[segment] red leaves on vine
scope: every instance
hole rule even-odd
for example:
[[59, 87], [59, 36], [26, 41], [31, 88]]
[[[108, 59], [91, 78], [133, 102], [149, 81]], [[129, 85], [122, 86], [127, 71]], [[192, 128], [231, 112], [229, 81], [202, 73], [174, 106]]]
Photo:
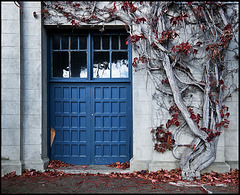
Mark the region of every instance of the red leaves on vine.
[[[224, 105], [223, 104], [221, 111], [220, 109], [220, 113], [222, 120], [222, 121], [216, 124], [215, 127], [217, 129], [221, 127], [222, 125], [224, 128], [228, 128], [228, 125], [230, 121], [223, 117], [227, 117], [227, 119], [230, 115], [230, 113], [228, 112], [225, 114], [224, 113], [225, 108], [228, 111], [228, 107]], [[200, 129], [208, 134], [208, 137], [205, 139], [209, 142], [214, 138], [217, 136], [218, 136], [222, 133], [220, 131], [211, 129], [203, 128]]]
[[185, 53], [185, 55], [187, 55], [191, 53], [195, 54], [199, 51], [195, 49], [193, 49], [192, 45], [187, 42], [186, 43], [184, 42], [180, 43], [179, 45], [175, 46], [172, 47], [172, 50], [175, 54], [176, 52], [179, 53]]
[[76, 22], [73, 18], [73, 20], [71, 20], [71, 25], [73, 26], [77, 26], [81, 23], [77, 21]]
[[224, 84], [224, 82], [221, 78], [221, 80], [219, 80], [219, 84], [222, 85]]
[[154, 146], [154, 150], [157, 150], [155, 151], [163, 153], [167, 150], [172, 150], [175, 143], [175, 141], [173, 137], [172, 133], [167, 130], [166, 131], [163, 127], [163, 124], [160, 125], [160, 126], [155, 129], [152, 129], [151, 133], [153, 133], [157, 142]]
[[[200, 120], [200, 114], [196, 114], [194, 112], [193, 109], [190, 108], [188, 108], [189, 113], [190, 112], [190, 118], [197, 123], [198, 125]], [[199, 126], [199, 125], [198, 126]]]
[[203, 43], [200, 41], [199, 41], [195, 44], [198, 46], [199, 46]]
[[129, 10], [132, 14], [133, 13], [137, 10], [137, 6], [136, 8], [132, 3], [132, 1], [128, 1], [130, 2], [124, 2], [122, 6], [121, 7], [122, 10], [126, 12]]
[[135, 67], [138, 60], [138, 58], [136, 57], [133, 59], [132, 66]]
[[[181, 112], [178, 108], [174, 102], [174, 105], [169, 108], [169, 113], [171, 114], [172, 118], [173, 119], [169, 119], [166, 124], [166, 128], [168, 128], [172, 125], [176, 125], [177, 127], [181, 124], [180, 123], [178, 120], [178, 116], [180, 112], [181, 114]], [[168, 80], [167, 81], [168, 83]]]
[[[220, 54], [220, 50], [225, 48], [225, 46], [230, 42], [228, 41], [232, 40], [233, 33], [232, 32], [231, 25], [229, 22], [229, 24], [225, 26], [223, 30], [223, 34], [221, 35], [220, 39], [222, 43], [215, 43], [208, 45], [207, 44], [206, 51], [212, 51], [212, 53], [211, 58], [214, 59], [214, 58], [219, 56]], [[220, 57], [223, 58], [223, 57], [224, 56]]]
[[183, 11], [182, 15], [178, 16], [175, 16], [170, 19], [170, 24], [174, 25], [175, 27], [177, 25], [179, 21], [183, 21], [184, 19], [188, 17], [187, 13], [184, 13]]
[[133, 60], [132, 65], [134, 68], [138, 62], [141, 61], [142, 63], [146, 63], [147, 61], [147, 59], [143, 56], [142, 56], [138, 58], [136, 56]]
[[228, 118], [230, 115], [229, 111], [228, 113], [227, 113], [224, 115]]
[[181, 112], [178, 108], [176, 104], [174, 103], [169, 109], [169, 111], [170, 115], [172, 112], [176, 112], [181, 113]]
[[130, 35], [129, 37], [129, 41], [133, 43], [137, 43], [136, 42], [141, 40], [142, 39], [146, 39], [146, 37], [142, 34], [140, 35]]
[[[228, 109], [230, 108], [226, 107], [228, 106], [222, 105], [222, 110], [221, 108], [220, 113], [222, 120], [222, 121], [216, 124], [216, 128], [220, 128], [218, 127], [223, 126], [224, 128], [228, 128], [228, 124], [231, 122], [225, 118], [225, 117], [229, 118], [230, 114], [228, 111]], [[227, 112], [225, 115], [224, 110], [226, 110]]]
[[80, 4], [78, 3], [74, 3], [73, 2], [72, 7], [76, 7], [79, 8], [80, 6]]
[[144, 23], [146, 20], [143, 16], [142, 18], [137, 18], [136, 23], [139, 24], [142, 22]]
[[161, 44], [171, 39], [173, 39], [177, 37], [179, 35], [175, 32], [177, 31], [167, 30], [169, 31], [163, 31], [162, 33], [162, 37], [158, 39], [158, 42]]
[[205, 139], [209, 142], [214, 138], [217, 136], [218, 136], [222, 133], [218, 131], [215, 131], [215, 134], [212, 129], [210, 129], [210, 133], [209, 133], [207, 138]]
[[230, 23], [228, 24], [224, 27], [223, 33], [220, 38], [221, 39], [221, 43], [222, 42], [225, 44], [229, 42], [231, 40], [232, 40], [233, 33], [232, 32], [231, 24]]
[[162, 84], [167, 83], [165, 84], [169, 84], [168, 78], [165, 78], [167, 79], [163, 79], [162, 82], [161, 80]]

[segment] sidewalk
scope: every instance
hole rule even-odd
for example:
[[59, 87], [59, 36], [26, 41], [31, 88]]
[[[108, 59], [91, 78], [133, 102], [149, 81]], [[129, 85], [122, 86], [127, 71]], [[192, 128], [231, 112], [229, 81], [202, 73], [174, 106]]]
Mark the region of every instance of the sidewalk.
[[149, 175], [147, 171], [145, 171], [130, 173], [128, 168], [124, 170], [105, 166], [106, 165], [90, 165], [86, 166], [77, 165], [71, 166], [48, 170], [42, 173], [31, 171], [29, 171], [21, 176], [10, 175], [1, 178], [1, 193], [7, 194], [11, 194], [15, 193], [20, 194], [48, 194], [53, 194], [66, 193], [70, 194], [87, 193], [98, 193], [103, 194], [110, 193], [133, 193], [135, 194], [140, 193], [144, 194], [149, 193], [171, 194], [182, 193], [194, 194], [196, 193], [200, 194], [211, 193], [237, 194], [239, 191], [239, 187], [237, 184], [229, 183], [217, 183], [214, 185], [206, 184], [202, 184], [198, 182], [176, 181], [166, 182], [158, 181], [152, 178], [149, 179]]

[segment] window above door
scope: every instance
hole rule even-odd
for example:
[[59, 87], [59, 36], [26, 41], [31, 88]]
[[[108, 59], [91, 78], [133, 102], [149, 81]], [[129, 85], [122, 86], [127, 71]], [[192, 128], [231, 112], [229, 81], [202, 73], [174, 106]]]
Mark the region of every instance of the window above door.
[[126, 44], [129, 34], [120, 32], [96, 33], [89, 32], [84, 34], [51, 34], [50, 39], [50, 59], [49, 63], [51, 68], [49, 80], [78, 81], [101, 81], [105, 82], [112, 81], [130, 81], [131, 77], [131, 57], [130, 48], [131, 46]]

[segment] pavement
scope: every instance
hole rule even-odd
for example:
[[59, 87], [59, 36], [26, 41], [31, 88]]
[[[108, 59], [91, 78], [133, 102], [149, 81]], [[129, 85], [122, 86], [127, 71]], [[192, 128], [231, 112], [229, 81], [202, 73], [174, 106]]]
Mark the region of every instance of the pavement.
[[114, 194], [118, 193], [129, 194], [196, 194], [239, 194], [239, 186], [231, 183], [225, 184], [203, 184], [196, 182], [179, 181], [175, 182], [161, 182], [144, 178], [144, 171], [140, 174], [131, 174], [129, 169], [125, 169], [125, 170], [104, 165], [87, 165], [89, 166], [73, 165], [75, 166], [70, 166], [52, 169], [49, 169], [42, 173], [30, 172], [22, 173], [26, 175], [16, 176], [7, 176], [1, 177], [1, 193], [6, 194], [58, 194], [62, 193], [71, 194], [87, 194], [91, 193], [98, 194]]

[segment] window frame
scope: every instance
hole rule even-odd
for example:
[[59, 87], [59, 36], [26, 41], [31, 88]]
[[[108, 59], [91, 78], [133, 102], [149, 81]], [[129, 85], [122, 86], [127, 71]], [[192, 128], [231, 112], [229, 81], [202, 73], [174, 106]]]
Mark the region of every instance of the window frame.
[[[110, 48], [107, 50], [102, 49], [102, 46], [98, 51], [109, 51], [110, 55], [110, 59], [111, 59], [112, 51], [120, 51], [127, 52], [128, 54], [128, 77], [126, 78], [93, 78], [93, 58], [94, 53], [93, 44], [93, 36], [95, 35], [129, 35], [125, 32], [127, 31], [118, 30], [114, 30], [108, 31], [101, 33], [101, 32], [86, 30], [88, 31], [80, 30], [82, 31], [72, 33], [71, 31], [60, 31], [49, 33], [48, 46], [48, 60], [49, 68], [48, 81], [53, 82], [131, 82], [132, 78], [132, 47], [131, 43], [127, 42], [129, 43], [127, 49], [123, 50], [120, 49], [116, 50], [111, 49], [111, 40], [110, 43]], [[66, 78], [62, 77], [53, 77], [53, 51], [68, 51], [69, 59], [69, 66], [70, 66], [70, 58], [71, 52], [69, 51], [83, 51], [83, 49], [71, 49], [70, 46], [70, 37], [75, 35], [78, 36], [83, 35], [87, 35], [87, 47], [84, 51], [86, 50], [87, 56], [87, 78], [73, 77]], [[69, 36], [69, 48], [64, 50], [64, 49], [55, 50], [52, 49], [52, 37], [57, 35], [62, 36], [66, 35]], [[118, 41], [119, 45], [119, 49], [121, 43], [120, 36], [119, 36]], [[70, 69], [71, 67], [69, 67], [69, 73], [70, 75]], [[110, 71], [110, 75], [111, 73], [112, 69], [111, 67]]]

